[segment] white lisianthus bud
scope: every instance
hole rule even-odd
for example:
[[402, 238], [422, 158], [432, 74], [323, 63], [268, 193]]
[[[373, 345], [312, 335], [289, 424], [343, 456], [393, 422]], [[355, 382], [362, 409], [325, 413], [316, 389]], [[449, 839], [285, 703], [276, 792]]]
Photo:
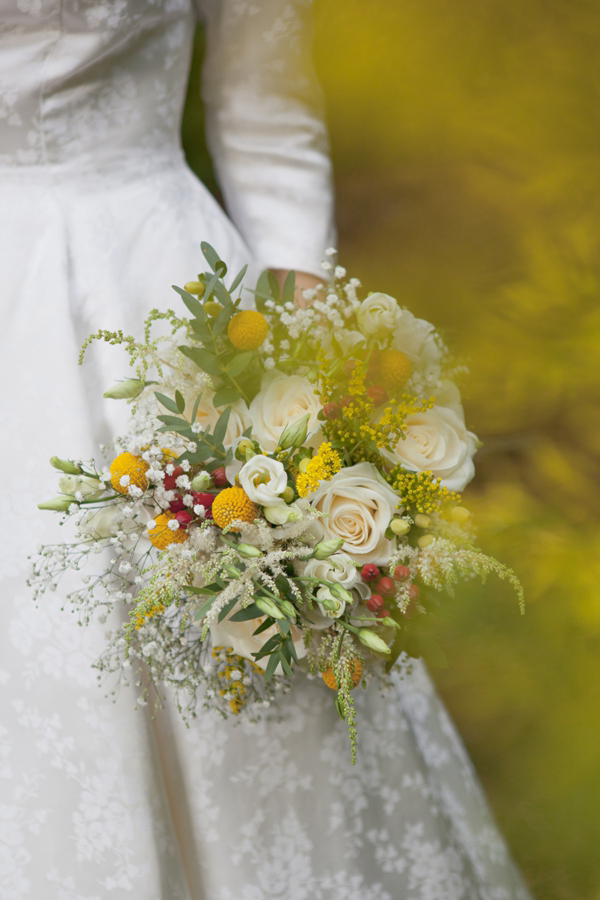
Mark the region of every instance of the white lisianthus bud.
[[63, 475], [59, 481], [59, 488], [63, 494], [74, 494], [81, 493], [85, 499], [93, 499], [99, 496], [104, 492], [104, 488], [100, 484], [100, 480], [93, 476]]
[[246, 543], [241, 542], [238, 543], [236, 548], [239, 555], [245, 558], [257, 558], [263, 555], [261, 550], [254, 546]]
[[279, 440], [279, 445], [283, 450], [301, 447], [306, 439], [308, 431], [308, 424], [310, 417], [310, 413], [308, 413], [297, 421], [290, 424], [285, 428]]
[[344, 613], [346, 605], [345, 600], [334, 595], [333, 591], [333, 587], [322, 586], [316, 591], [317, 602], [322, 614], [330, 618], [338, 618]]
[[144, 389], [147, 383], [143, 380], [137, 379], [126, 379], [117, 383], [106, 391], [103, 396], [107, 399], [135, 399]]
[[54, 499], [38, 504], [38, 509], [43, 510], [48, 510], [60, 512], [67, 511], [71, 505], [71, 504], [75, 502], [75, 497], [72, 495], [65, 494], [55, 497]]
[[281, 506], [272, 506], [263, 508], [263, 513], [266, 519], [272, 524], [279, 526], [299, 521], [302, 517], [302, 513], [298, 510], [285, 505]]
[[236, 579], [240, 577], [242, 573], [238, 568], [230, 564], [223, 565], [224, 570], [231, 578]]
[[401, 628], [400, 624], [395, 621], [392, 617], [388, 616], [382, 619], [382, 625], [389, 627], [393, 627], [397, 629]]
[[201, 471], [195, 476], [191, 482], [191, 486], [192, 490], [198, 492], [205, 491], [213, 486], [212, 476], [207, 471]]
[[335, 538], [337, 539], [322, 540], [316, 545], [313, 551], [312, 557], [319, 560], [323, 560], [326, 559], [341, 549], [344, 542], [343, 538]]
[[264, 597], [255, 598], [256, 605], [267, 615], [275, 619], [281, 619], [285, 618], [285, 614], [282, 611], [270, 598]]
[[68, 460], [64, 460], [54, 455], [50, 460], [51, 465], [55, 468], [67, 474], [74, 475], [81, 474], [82, 470], [81, 467]]
[[390, 649], [383, 639], [380, 637], [372, 630], [363, 628], [359, 630], [358, 635], [359, 640], [368, 648], [376, 652], [388, 654], [391, 652]]
[[354, 603], [354, 598], [351, 593], [340, 584], [339, 583], [335, 583], [330, 586], [330, 590], [333, 595], [346, 603]]

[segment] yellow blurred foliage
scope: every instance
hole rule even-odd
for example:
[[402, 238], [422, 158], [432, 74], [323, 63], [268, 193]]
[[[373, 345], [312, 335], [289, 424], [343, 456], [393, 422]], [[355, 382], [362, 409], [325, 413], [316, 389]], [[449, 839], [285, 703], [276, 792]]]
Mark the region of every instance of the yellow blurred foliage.
[[[477, 457], [478, 473], [464, 500], [474, 513], [482, 547], [515, 568], [526, 588], [527, 610], [522, 618], [509, 589], [490, 580], [483, 588], [469, 581], [430, 626], [451, 661], [448, 669], [433, 673], [469, 748], [515, 855], [539, 900], [600, 900], [600, 742], [598, 735], [600, 716], [600, 365], [600, 2], [585, 0], [316, 0], [315, 57], [327, 108], [336, 177], [340, 262], [370, 290], [384, 290], [439, 327], [472, 374], [463, 389], [468, 424], [485, 442]], [[211, 183], [206, 153], [197, 151], [201, 112], [197, 101], [189, 101], [184, 126], [193, 166]], [[198, 78], [200, 42], [192, 79]]]

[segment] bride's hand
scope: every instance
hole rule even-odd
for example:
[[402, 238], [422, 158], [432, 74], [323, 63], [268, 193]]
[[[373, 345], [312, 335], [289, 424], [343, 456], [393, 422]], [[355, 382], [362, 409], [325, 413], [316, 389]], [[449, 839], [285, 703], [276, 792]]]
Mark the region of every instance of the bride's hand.
[[[296, 288], [294, 300], [296, 307], [303, 309], [311, 305], [316, 297], [312, 300], [307, 300], [302, 296], [302, 292], [307, 289], [315, 289], [319, 284], [323, 284], [324, 279], [309, 273], [296, 271]], [[274, 269], [273, 273], [277, 279], [281, 289], [290, 270]]]

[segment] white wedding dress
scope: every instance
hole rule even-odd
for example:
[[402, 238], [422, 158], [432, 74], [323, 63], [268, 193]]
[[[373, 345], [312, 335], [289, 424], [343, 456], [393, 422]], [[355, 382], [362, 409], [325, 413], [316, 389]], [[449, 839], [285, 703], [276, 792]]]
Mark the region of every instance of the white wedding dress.
[[[2, 417], [0, 701], [0, 899], [5, 900], [478, 900], [526, 900], [528, 895], [490, 816], [469, 760], [422, 666], [382, 699], [376, 689], [358, 693], [360, 739], [357, 765], [352, 768], [346, 731], [323, 684], [299, 679], [283, 721], [235, 725], [202, 711], [188, 730], [171, 707], [153, 723], [131, 690], [123, 690], [116, 703], [106, 699], [90, 667], [104, 645], [104, 625], [81, 628], [59, 595], [48, 595], [37, 609], [25, 584], [28, 556], [38, 544], [65, 537], [52, 514], [38, 512], [35, 505], [57, 490], [49, 456], [93, 456], [110, 431], [111, 403], [101, 401], [101, 391], [128, 371], [121, 351], [104, 347], [78, 369], [77, 355], [83, 339], [97, 327], [136, 329], [149, 308], [179, 303], [169, 286], [193, 278], [202, 266], [198, 243], [208, 239], [229, 262], [318, 272], [323, 251], [331, 240], [331, 189], [325, 130], [314, 99], [307, 0], [206, 0], [197, 11], [190, 0], [0, 0], [0, 379]], [[178, 132], [197, 13], [206, 22], [208, 52], [203, 79], [209, 143], [234, 226], [185, 165]]]

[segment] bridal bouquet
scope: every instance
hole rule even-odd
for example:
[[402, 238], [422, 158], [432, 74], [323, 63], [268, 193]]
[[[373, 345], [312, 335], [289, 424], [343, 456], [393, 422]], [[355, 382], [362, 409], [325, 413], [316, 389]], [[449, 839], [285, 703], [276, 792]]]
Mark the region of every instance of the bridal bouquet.
[[[303, 292], [309, 308], [295, 309], [293, 273], [281, 291], [273, 275], [264, 272], [253, 291], [256, 309], [240, 310], [244, 269], [227, 286], [227, 267], [210, 245], [201, 246], [210, 269], [178, 291], [188, 314], [154, 310], [146, 321], [143, 342], [117, 332], [102, 331], [87, 340], [102, 340], [125, 347], [135, 374], [106, 392], [105, 398], [128, 400], [132, 406], [129, 431], [117, 439], [108, 468], [77, 460], [50, 460], [61, 473], [58, 497], [40, 505], [74, 520], [74, 542], [42, 547], [30, 577], [37, 598], [71, 570], [81, 573], [67, 596], [85, 622], [124, 608], [97, 668], [142, 687], [139, 703], [147, 703], [147, 689], [133, 661], [143, 661], [152, 684], [176, 686], [181, 712], [193, 714], [198, 700], [223, 712], [256, 716], [285, 693], [294, 677], [319, 677], [334, 694], [339, 714], [348, 723], [354, 754], [356, 727], [352, 690], [386, 674], [395, 661], [426, 654], [427, 644], [417, 625], [441, 591], [451, 592], [459, 577], [495, 573], [522, 589], [512, 572], [474, 548], [469, 513], [460, 503], [460, 492], [472, 477], [477, 438], [467, 430], [448, 352], [433, 327], [381, 292], [358, 299], [359, 282], [330, 260], [324, 264], [329, 277], [320, 292]], [[158, 322], [162, 333], [151, 337]]]

